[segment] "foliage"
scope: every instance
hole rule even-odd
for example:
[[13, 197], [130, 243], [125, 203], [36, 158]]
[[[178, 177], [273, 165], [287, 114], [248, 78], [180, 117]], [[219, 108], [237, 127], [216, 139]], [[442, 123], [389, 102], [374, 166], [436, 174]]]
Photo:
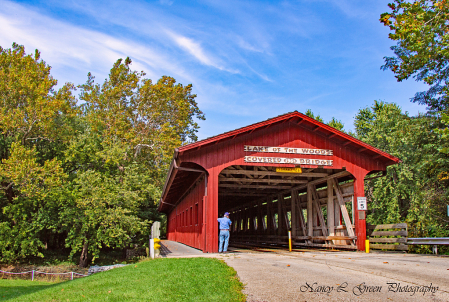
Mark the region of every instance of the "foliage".
[[[361, 110], [358, 116], [357, 132], [361, 138], [388, 152], [404, 160], [402, 164], [388, 169], [387, 177], [371, 182], [369, 189], [378, 206], [377, 213], [372, 213], [370, 219], [385, 222], [381, 220], [395, 221], [406, 219], [411, 227], [411, 236], [422, 237], [449, 236], [449, 219], [445, 216], [448, 196], [448, 157], [449, 150], [448, 141], [449, 131], [447, 127], [449, 120], [447, 113], [449, 109], [449, 21], [449, 2], [445, 0], [415, 1], [396, 0], [389, 5], [391, 11], [381, 14], [380, 21], [392, 31], [388, 37], [398, 43], [391, 48], [395, 56], [385, 58], [385, 65], [381, 68], [392, 70], [399, 82], [412, 77], [430, 86], [428, 90], [416, 93], [412, 101], [427, 105], [428, 112], [426, 116], [420, 115], [413, 119], [402, 113], [396, 105], [376, 102], [374, 108]], [[377, 121], [382, 114], [386, 117]], [[429, 248], [425, 247], [421, 251]]]
[[368, 223], [377, 224], [408, 222], [411, 237], [436, 236], [449, 236], [449, 223], [443, 210], [446, 204], [449, 193], [449, 182], [441, 177], [449, 168], [449, 158], [439, 150], [444, 139], [433, 129], [442, 127], [441, 123], [438, 118], [430, 115], [420, 115], [416, 117], [410, 117], [407, 113], [403, 113], [397, 105], [376, 101], [372, 107], [361, 109], [355, 119], [355, 125], [357, 137], [367, 143], [401, 159], [402, 163], [388, 167], [386, 176], [372, 180], [366, 183], [366, 195], [369, 201], [369, 211], [367, 219]]
[[71, 248], [71, 256], [81, 252], [80, 265], [84, 267], [89, 259], [96, 260], [102, 248], [125, 248], [135, 244], [143, 245], [147, 242], [150, 223], [155, 220], [163, 220], [156, 208], [173, 150], [180, 145], [196, 140], [197, 124], [195, 120], [205, 118], [196, 103], [191, 85], [184, 86], [176, 83], [175, 79], [165, 76], [153, 84], [151, 80], [144, 78], [145, 73], [130, 70], [131, 59], [117, 60], [103, 84], [95, 84], [93, 76], [89, 72], [87, 83], [80, 85], [79, 106], [72, 94], [74, 85], [66, 84], [56, 91], [57, 82], [50, 74], [50, 67], [41, 59], [37, 49], [34, 56], [27, 55], [23, 46], [14, 44], [11, 49], [0, 49], [0, 99], [2, 103], [0, 110], [0, 207], [0, 261], [13, 261], [32, 256], [43, 256], [43, 248]]
[[[61, 301], [82, 299], [92, 301], [142, 301], [146, 300], [157, 301], [245, 301], [245, 297], [242, 293], [243, 285], [237, 278], [235, 270], [229, 267], [222, 261], [211, 258], [193, 258], [173, 259], [159, 259], [142, 262], [137, 264], [100, 273], [87, 277], [61, 283], [46, 283], [37, 281], [11, 280], [0, 280], [0, 287], [4, 288], [3, 298], [19, 301]], [[15, 289], [20, 286], [20, 290]]]
[[57, 81], [50, 74], [50, 67], [40, 57], [40, 52], [36, 50], [34, 56], [26, 55], [24, 47], [14, 43], [11, 49], [4, 49], [0, 47], [0, 98], [1, 102], [0, 115], [0, 129], [3, 135], [21, 141], [23, 146], [41, 139], [50, 140], [60, 139], [62, 133], [68, 134], [64, 118], [73, 117], [75, 113], [75, 100], [71, 93], [73, 85], [68, 83], [58, 90], [54, 91]]
[[385, 57], [385, 65], [381, 68], [392, 70], [399, 81], [413, 77], [418, 81], [422, 81], [431, 86], [427, 91], [416, 93], [412, 101], [427, 105], [428, 109], [432, 112], [436, 112], [449, 109], [449, 89], [448, 85], [449, 75], [449, 2], [445, 0], [417, 0], [410, 2], [403, 0], [394, 0], [395, 3], [389, 4], [391, 11], [381, 14], [380, 22], [389, 27], [392, 32], [389, 36], [393, 41], [397, 41], [397, 45], [390, 47], [396, 56], [390, 57]]
[[326, 124], [338, 130], [343, 131], [344, 125], [340, 120], [338, 120], [334, 117], [332, 117], [331, 121], [330, 121]]
[[76, 113], [74, 99], [71, 95], [72, 84], [67, 84], [57, 91], [53, 89], [58, 82], [50, 76], [50, 67], [41, 59], [38, 51], [32, 56], [26, 54], [23, 46], [13, 44], [12, 50], [0, 48], [0, 98], [2, 105], [0, 112], [0, 203], [2, 210], [0, 214], [0, 261], [7, 261], [25, 258], [30, 255], [42, 256], [40, 251], [46, 243], [41, 237], [42, 233], [55, 229], [57, 217], [53, 198], [66, 176], [57, 157], [57, 144], [67, 138], [70, 126], [68, 122]]
[[[338, 120], [334, 117], [332, 117], [331, 121], [327, 122], [326, 124], [336, 129], [344, 132], [343, 127], [344, 129], [344, 124], [339, 120]], [[316, 115], [310, 110], [312, 109], [308, 109], [304, 114], [322, 123], [325, 123], [323, 119], [322, 119], [320, 115]]]
[[67, 229], [66, 245], [72, 249], [72, 255], [86, 247], [88, 251], [92, 253], [94, 261], [98, 256], [100, 250], [103, 246], [110, 247], [125, 248], [132, 242], [132, 238], [139, 232], [149, 228], [148, 221], [139, 219], [137, 213], [139, 206], [147, 196], [135, 188], [140, 186], [139, 180], [143, 176], [136, 173], [136, 169], [127, 168], [123, 176], [108, 177], [101, 173], [94, 171], [81, 172], [77, 179], [73, 182], [72, 199], [62, 202], [61, 225]]
[[80, 262], [82, 266], [87, 265], [87, 251], [92, 252], [94, 261], [102, 246], [122, 248], [134, 243], [145, 244], [148, 238], [149, 224], [152, 220], [161, 218], [156, 211], [156, 203], [160, 197], [163, 181], [174, 148], [191, 140], [196, 140], [197, 125], [193, 118], [205, 119], [194, 100], [196, 96], [191, 93], [192, 86], [177, 85], [173, 78], [164, 76], [154, 85], [150, 79], [143, 79], [144, 73], [130, 70], [131, 59], [127, 58], [124, 63], [120, 58], [114, 65], [110, 72], [109, 78], [101, 85], [94, 83], [94, 77], [89, 73], [87, 83], [79, 86], [81, 90], [80, 99], [84, 102], [79, 134], [68, 147], [65, 153], [67, 166], [72, 167], [75, 179], [69, 188], [72, 203], [65, 207], [63, 213], [65, 221], [64, 225], [68, 231], [67, 243], [72, 249], [72, 254], [82, 251]]
[[324, 123], [324, 121], [321, 117], [320, 115], [316, 115], [315, 117], [315, 115], [312, 111], [311, 109], [307, 109], [307, 112], [306, 110], [305, 115], [314, 119], [320, 122]]
[[85, 107], [87, 118], [94, 131], [100, 131], [103, 140], [108, 144], [124, 143], [129, 157], [139, 158], [142, 162], [149, 161], [156, 167], [162, 167], [171, 157], [174, 148], [190, 141], [195, 141], [198, 126], [193, 118], [204, 119], [204, 115], [199, 109], [195, 101], [196, 95], [191, 93], [192, 85], [183, 86], [170, 77], [164, 76], [154, 85], [151, 80], [142, 78], [146, 73], [130, 71], [131, 60], [127, 58], [124, 63], [119, 59], [114, 65], [107, 80], [101, 86], [94, 83], [94, 79], [90, 73], [86, 84], [79, 86], [82, 90], [80, 99], [86, 102]]

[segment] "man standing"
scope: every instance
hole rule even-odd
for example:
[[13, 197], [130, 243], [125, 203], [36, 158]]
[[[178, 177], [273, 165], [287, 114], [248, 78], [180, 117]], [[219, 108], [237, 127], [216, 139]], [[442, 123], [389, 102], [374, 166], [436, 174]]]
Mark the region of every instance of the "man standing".
[[219, 253], [223, 252], [226, 253], [228, 247], [230, 234], [229, 230], [232, 223], [230, 219], [229, 218], [229, 212], [226, 212], [223, 218], [218, 218], [220, 232], [219, 237]]

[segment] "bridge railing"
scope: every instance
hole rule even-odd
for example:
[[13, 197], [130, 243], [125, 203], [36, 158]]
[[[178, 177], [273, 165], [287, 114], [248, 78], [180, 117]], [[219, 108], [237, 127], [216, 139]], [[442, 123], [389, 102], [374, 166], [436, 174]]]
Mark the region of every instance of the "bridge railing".
[[432, 251], [434, 254], [438, 254], [438, 245], [449, 245], [449, 237], [437, 237], [433, 238], [431, 237], [427, 237], [425, 238], [408, 238], [407, 240], [407, 244], [410, 245], [432, 245]]

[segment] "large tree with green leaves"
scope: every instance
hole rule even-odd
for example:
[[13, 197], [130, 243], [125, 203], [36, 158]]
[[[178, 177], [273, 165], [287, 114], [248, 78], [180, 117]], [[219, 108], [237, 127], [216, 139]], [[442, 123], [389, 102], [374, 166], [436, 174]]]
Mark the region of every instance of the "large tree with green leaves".
[[50, 74], [50, 67], [40, 57], [40, 53], [36, 50], [34, 55], [27, 55], [23, 46], [14, 44], [11, 49], [0, 48], [0, 205], [0, 260], [14, 260], [33, 255], [42, 255], [39, 250], [46, 245], [46, 240], [42, 238], [42, 234], [56, 228], [58, 218], [55, 209], [54, 198], [66, 176], [62, 168], [60, 158], [60, 145], [67, 141], [70, 134], [70, 125], [67, 121], [76, 115], [75, 101], [71, 93], [73, 86], [69, 84], [63, 85], [59, 90], [54, 89], [57, 82]]
[[449, 168], [449, 158], [439, 150], [443, 139], [434, 129], [442, 127], [441, 121], [437, 117], [430, 115], [420, 115], [416, 117], [411, 117], [395, 104], [375, 101], [373, 106], [361, 109], [355, 118], [355, 129], [358, 138], [367, 143], [393, 155], [401, 159], [402, 163], [388, 167], [386, 176], [372, 180], [366, 183], [366, 194], [369, 200], [369, 210], [367, 221], [373, 224], [408, 222], [410, 236], [422, 237], [449, 236], [449, 221], [445, 215], [445, 210], [449, 189], [449, 183], [446, 177], [446, 172]]
[[[0, 129], [1, 141], [0, 160], [6, 160], [10, 154], [11, 144], [15, 142], [26, 148], [37, 147], [43, 155], [51, 147], [51, 143], [67, 140], [71, 131], [69, 125], [66, 121], [76, 115], [75, 100], [72, 94], [73, 84], [64, 84], [57, 92], [54, 88], [58, 83], [50, 74], [50, 68], [40, 57], [40, 53], [36, 50], [34, 55], [27, 55], [23, 46], [14, 43], [12, 49], [4, 49], [0, 47]], [[0, 188], [10, 203], [16, 195], [14, 182], [6, 176], [0, 176], [2, 186]], [[45, 158], [40, 158], [41, 164], [45, 162]]]
[[[190, 141], [195, 141], [198, 127], [195, 118], [204, 119], [204, 115], [199, 109], [195, 100], [196, 95], [192, 93], [192, 85], [185, 86], [178, 84], [172, 77], [164, 76], [155, 83], [148, 79], [144, 78], [145, 72], [138, 72], [130, 70], [131, 60], [127, 58], [116, 62], [110, 72], [109, 78], [101, 85], [94, 83], [94, 77], [89, 73], [87, 83], [80, 86], [81, 92], [80, 99], [85, 102], [84, 109], [86, 120], [93, 131], [99, 132], [105, 144], [112, 145], [120, 144], [126, 155], [120, 159], [126, 161], [135, 160], [152, 168], [150, 173], [159, 173], [159, 177], [163, 178], [174, 148]], [[120, 167], [120, 162], [115, 163]]]
[[65, 165], [70, 168], [73, 180], [67, 188], [71, 197], [69, 204], [62, 203], [64, 227], [68, 233], [67, 244], [72, 250], [72, 254], [81, 251], [80, 266], [86, 266], [89, 253], [96, 259], [102, 246], [122, 248], [134, 243], [146, 242], [148, 238], [149, 226], [155, 219], [161, 219], [156, 209], [165, 175], [171, 159], [173, 149], [196, 138], [197, 124], [195, 118], [204, 119], [203, 113], [197, 107], [191, 85], [185, 86], [176, 83], [173, 78], [165, 76], [155, 83], [145, 77], [144, 73], [131, 70], [131, 59], [116, 61], [108, 77], [101, 85], [94, 82], [94, 77], [89, 73], [87, 83], [79, 86], [81, 90], [80, 98], [83, 102], [83, 113], [80, 119], [78, 135], [72, 140], [65, 153]]
[[162, 218], [156, 208], [173, 149], [178, 146], [195, 140], [198, 127], [196, 120], [205, 118], [197, 106], [191, 85], [183, 86], [170, 77], [164, 76], [155, 83], [145, 77], [144, 73], [130, 70], [131, 59], [118, 60], [111, 70], [108, 78], [101, 85], [94, 83], [94, 77], [89, 73], [87, 83], [80, 85], [79, 106], [72, 94], [74, 86], [69, 83], [56, 90], [57, 81], [50, 75], [50, 67], [41, 59], [38, 51], [33, 55], [27, 55], [23, 46], [15, 44], [11, 49], [0, 49], [0, 147], [0, 261], [13, 261], [31, 256], [44, 256], [42, 251], [53, 238], [57, 238], [57, 248], [61, 248], [61, 239], [73, 255], [80, 253], [80, 266], [86, 266], [89, 259], [96, 260], [102, 248], [124, 248], [146, 242], [152, 221]]
[[394, 41], [398, 41], [396, 45], [391, 47], [394, 53], [392, 57], [385, 57], [385, 65], [381, 68], [393, 71], [398, 81], [412, 77], [431, 86], [427, 91], [416, 93], [412, 101], [427, 105], [429, 111], [436, 112], [449, 109], [449, 0], [418, 0], [412, 1], [396, 0], [389, 5], [391, 11], [381, 14], [380, 21], [392, 31], [388, 37]]

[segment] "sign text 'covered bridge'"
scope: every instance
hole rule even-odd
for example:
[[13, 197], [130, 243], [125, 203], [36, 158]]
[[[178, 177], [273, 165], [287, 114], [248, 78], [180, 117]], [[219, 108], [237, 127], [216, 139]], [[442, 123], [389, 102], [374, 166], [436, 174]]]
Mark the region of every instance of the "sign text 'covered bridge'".
[[400, 160], [327, 125], [296, 111], [187, 145], [176, 149], [166, 181], [158, 210], [167, 214], [167, 236], [169, 240], [177, 241], [207, 252], [218, 252], [218, 227], [217, 218], [228, 211], [232, 221], [231, 242], [246, 245], [265, 245], [286, 243], [289, 229], [295, 246], [329, 247], [364, 250], [366, 237], [364, 179], [369, 174], [386, 171], [386, 166], [400, 162]]

